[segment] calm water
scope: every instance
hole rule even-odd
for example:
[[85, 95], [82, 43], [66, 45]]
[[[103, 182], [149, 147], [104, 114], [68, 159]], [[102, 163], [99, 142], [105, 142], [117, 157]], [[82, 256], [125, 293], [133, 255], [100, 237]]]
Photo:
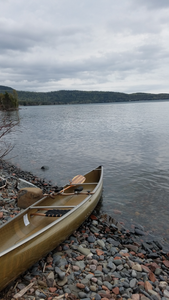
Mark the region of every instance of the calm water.
[[[169, 227], [168, 223], [169, 211], [169, 119], [168, 115], [169, 109], [169, 102], [150, 102], [145, 103], [109, 104], [81, 105], [22, 107], [19, 112], [21, 120], [17, 131], [8, 135], [8, 140], [15, 144], [15, 148], [10, 156], [14, 157], [11, 161], [23, 169], [34, 173], [41, 177], [51, 180], [53, 184], [63, 185], [76, 175], [85, 173], [101, 164], [104, 166], [104, 185], [103, 198], [101, 207], [102, 211], [107, 212], [117, 219], [123, 221], [125, 225], [134, 224], [141, 224], [150, 231], [169, 240]], [[50, 168], [45, 172], [40, 169], [44, 165]], [[18, 117], [14, 112], [13, 117]]]

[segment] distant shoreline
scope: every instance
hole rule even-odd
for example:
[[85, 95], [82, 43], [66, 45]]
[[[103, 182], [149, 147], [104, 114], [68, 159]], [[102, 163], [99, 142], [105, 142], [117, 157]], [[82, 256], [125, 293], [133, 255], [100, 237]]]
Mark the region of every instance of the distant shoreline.
[[[122, 103], [146, 101], [169, 101], [169, 93], [161, 93], [157, 94], [147, 93], [139, 93], [141, 92], [128, 94], [127, 93], [103, 91], [91, 91], [69, 90], [65, 90], [46, 92], [37, 92], [19, 91], [17, 90], [19, 105], [27, 106], [38, 105], [60, 105], [67, 104], [65, 105], [72, 104], [86, 104], [117, 103]], [[11, 92], [13, 88], [0, 85], [0, 93]]]

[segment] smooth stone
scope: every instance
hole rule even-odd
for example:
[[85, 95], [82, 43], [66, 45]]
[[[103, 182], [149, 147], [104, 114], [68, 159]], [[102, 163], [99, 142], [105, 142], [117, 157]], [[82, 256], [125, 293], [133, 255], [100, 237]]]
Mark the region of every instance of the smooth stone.
[[68, 284], [72, 284], [75, 280], [74, 273], [72, 273], [67, 276], [68, 282]]
[[111, 238], [108, 238], [107, 241], [109, 243], [116, 247], [118, 247], [120, 243], [120, 242], [117, 241]]
[[103, 281], [103, 285], [104, 285], [110, 290], [112, 290], [113, 286], [110, 282], [106, 281]]
[[94, 277], [94, 275], [89, 273], [90, 274], [87, 274], [85, 278], [88, 279], [90, 279]]
[[101, 300], [101, 296], [98, 294], [95, 295], [95, 300]]
[[121, 275], [117, 272], [113, 272], [113, 276], [117, 278], [121, 278]]
[[136, 286], [137, 280], [135, 278], [131, 280], [130, 283], [130, 287], [133, 288]]
[[60, 261], [61, 257], [62, 256], [55, 254], [53, 256], [53, 262], [56, 266]]
[[113, 262], [109, 261], [107, 265], [107, 267], [111, 269], [112, 273], [115, 269], [116, 271], [116, 266]]
[[124, 245], [127, 246], [125, 247], [135, 252], [136, 254], [138, 250], [138, 246], [136, 246], [132, 244]]
[[61, 271], [58, 267], [55, 267], [55, 273], [58, 274], [59, 278], [62, 280], [63, 280], [66, 274], [66, 273]]
[[90, 249], [79, 246], [78, 245], [77, 249], [79, 252], [87, 256], [87, 255], [91, 254], [91, 253]]
[[139, 229], [135, 228], [135, 234], [138, 235], [144, 235], [147, 234], [143, 231]]
[[84, 261], [78, 261], [76, 262], [75, 263], [76, 267], [77, 266], [82, 270], [86, 269], [85, 268], [85, 264]]
[[[89, 283], [89, 279], [85, 277], [85, 278], [81, 280], [81, 283], [87, 286]], [[93, 275], [92, 274], [92, 276], [93, 276]]]
[[90, 230], [94, 233], [99, 233], [99, 229], [92, 225], [90, 228]]
[[121, 265], [118, 265], [117, 268], [118, 271], [122, 271], [124, 267], [123, 267], [122, 263]]
[[68, 284], [68, 288], [71, 290], [72, 295], [73, 293], [78, 299], [78, 294], [80, 289], [75, 286], [77, 285], [71, 284], [69, 286]]
[[123, 282], [124, 289], [125, 288], [129, 288], [130, 287], [129, 283], [125, 282]]
[[125, 291], [124, 287], [119, 287], [119, 293], [122, 295], [124, 292]]
[[89, 243], [94, 243], [96, 239], [92, 236], [89, 236], [87, 240], [88, 240]]
[[82, 299], [87, 298], [87, 294], [83, 292], [79, 292], [78, 294], [80, 299]]
[[164, 297], [169, 298], [169, 291], [165, 289], [163, 293], [164, 295]]
[[99, 257], [99, 261], [104, 261], [104, 255], [100, 255]]
[[59, 262], [57, 264], [58, 268], [59, 267], [67, 265], [67, 260], [65, 258], [61, 258]]
[[103, 248], [105, 248], [105, 242], [104, 244], [103, 240], [97, 240], [97, 244], [101, 246]]
[[65, 276], [63, 280], [56, 281], [58, 282], [56, 283], [60, 286], [64, 286], [66, 284], [68, 280], [66, 276]]
[[131, 272], [132, 277], [136, 278], [137, 276], [137, 274], [135, 270], [132, 270], [132, 274]]
[[95, 276], [99, 277], [97, 276], [103, 276], [103, 273], [101, 271], [97, 270], [94, 272]]
[[132, 266], [133, 271], [134, 270], [140, 272], [142, 271], [142, 268], [140, 264], [136, 263]]
[[167, 282], [163, 281], [160, 281], [159, 286], [159, 288], [164, 289], [166, 289], [167, 285], [168, 285]]
[[97, 220], [93, 220], [92, 223], [92, 225], [97, 226], [98, 225], [98, 221]]
[[90, 291], [89, 287], [87, 286], [85, 286], [84, 291], [85, 293], [89, 293]]
[[162, 271], [162, 269], [160, 268], [156, 268], [155, 273], [154, 271], [155, 275], [160, 275]]
[[158, 293], [151, 289], [147, 291], [149, 292], [148, 293], [151, 295], [159, 296], [158, 295]]
[[122, 260], [120, 259], [116, 259], [112, 262], [117, 266], [122, 264]]
[[96, 292], [97, 291], [97, 287], [94, 285], [90, 285], [90, 287], [89, 287], [91, 291]]
[[96, 265], [90, 265], [90, 269], [93, 271], [97, 270], [96, 269]]
[[66, 287], [67, 288], [63, 287], [64, 293], [66, 293], [70, 294], [71, 292], [71, 290], [70, 289]]

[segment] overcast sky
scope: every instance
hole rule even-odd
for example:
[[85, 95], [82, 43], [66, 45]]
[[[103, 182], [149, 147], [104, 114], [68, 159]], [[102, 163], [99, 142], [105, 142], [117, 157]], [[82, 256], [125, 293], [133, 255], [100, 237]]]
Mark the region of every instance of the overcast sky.
[[37, 91], [54, 91], [63, 89], [70, 90], [90, 90], [113, 91], [130, 93], [134, 92], [169, 93], [169, 0], [49, 0], [0, 0], [0, 85], [6, 85], [18, 90]]

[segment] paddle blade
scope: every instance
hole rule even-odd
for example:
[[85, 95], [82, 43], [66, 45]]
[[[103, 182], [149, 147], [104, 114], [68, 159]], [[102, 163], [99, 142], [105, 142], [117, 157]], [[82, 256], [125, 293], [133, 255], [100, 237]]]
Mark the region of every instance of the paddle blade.
[[86, 179], [84, 176], [80, 175], [76, 175], [72, 180], [70, 183], [71, 185], [82, 184]]

